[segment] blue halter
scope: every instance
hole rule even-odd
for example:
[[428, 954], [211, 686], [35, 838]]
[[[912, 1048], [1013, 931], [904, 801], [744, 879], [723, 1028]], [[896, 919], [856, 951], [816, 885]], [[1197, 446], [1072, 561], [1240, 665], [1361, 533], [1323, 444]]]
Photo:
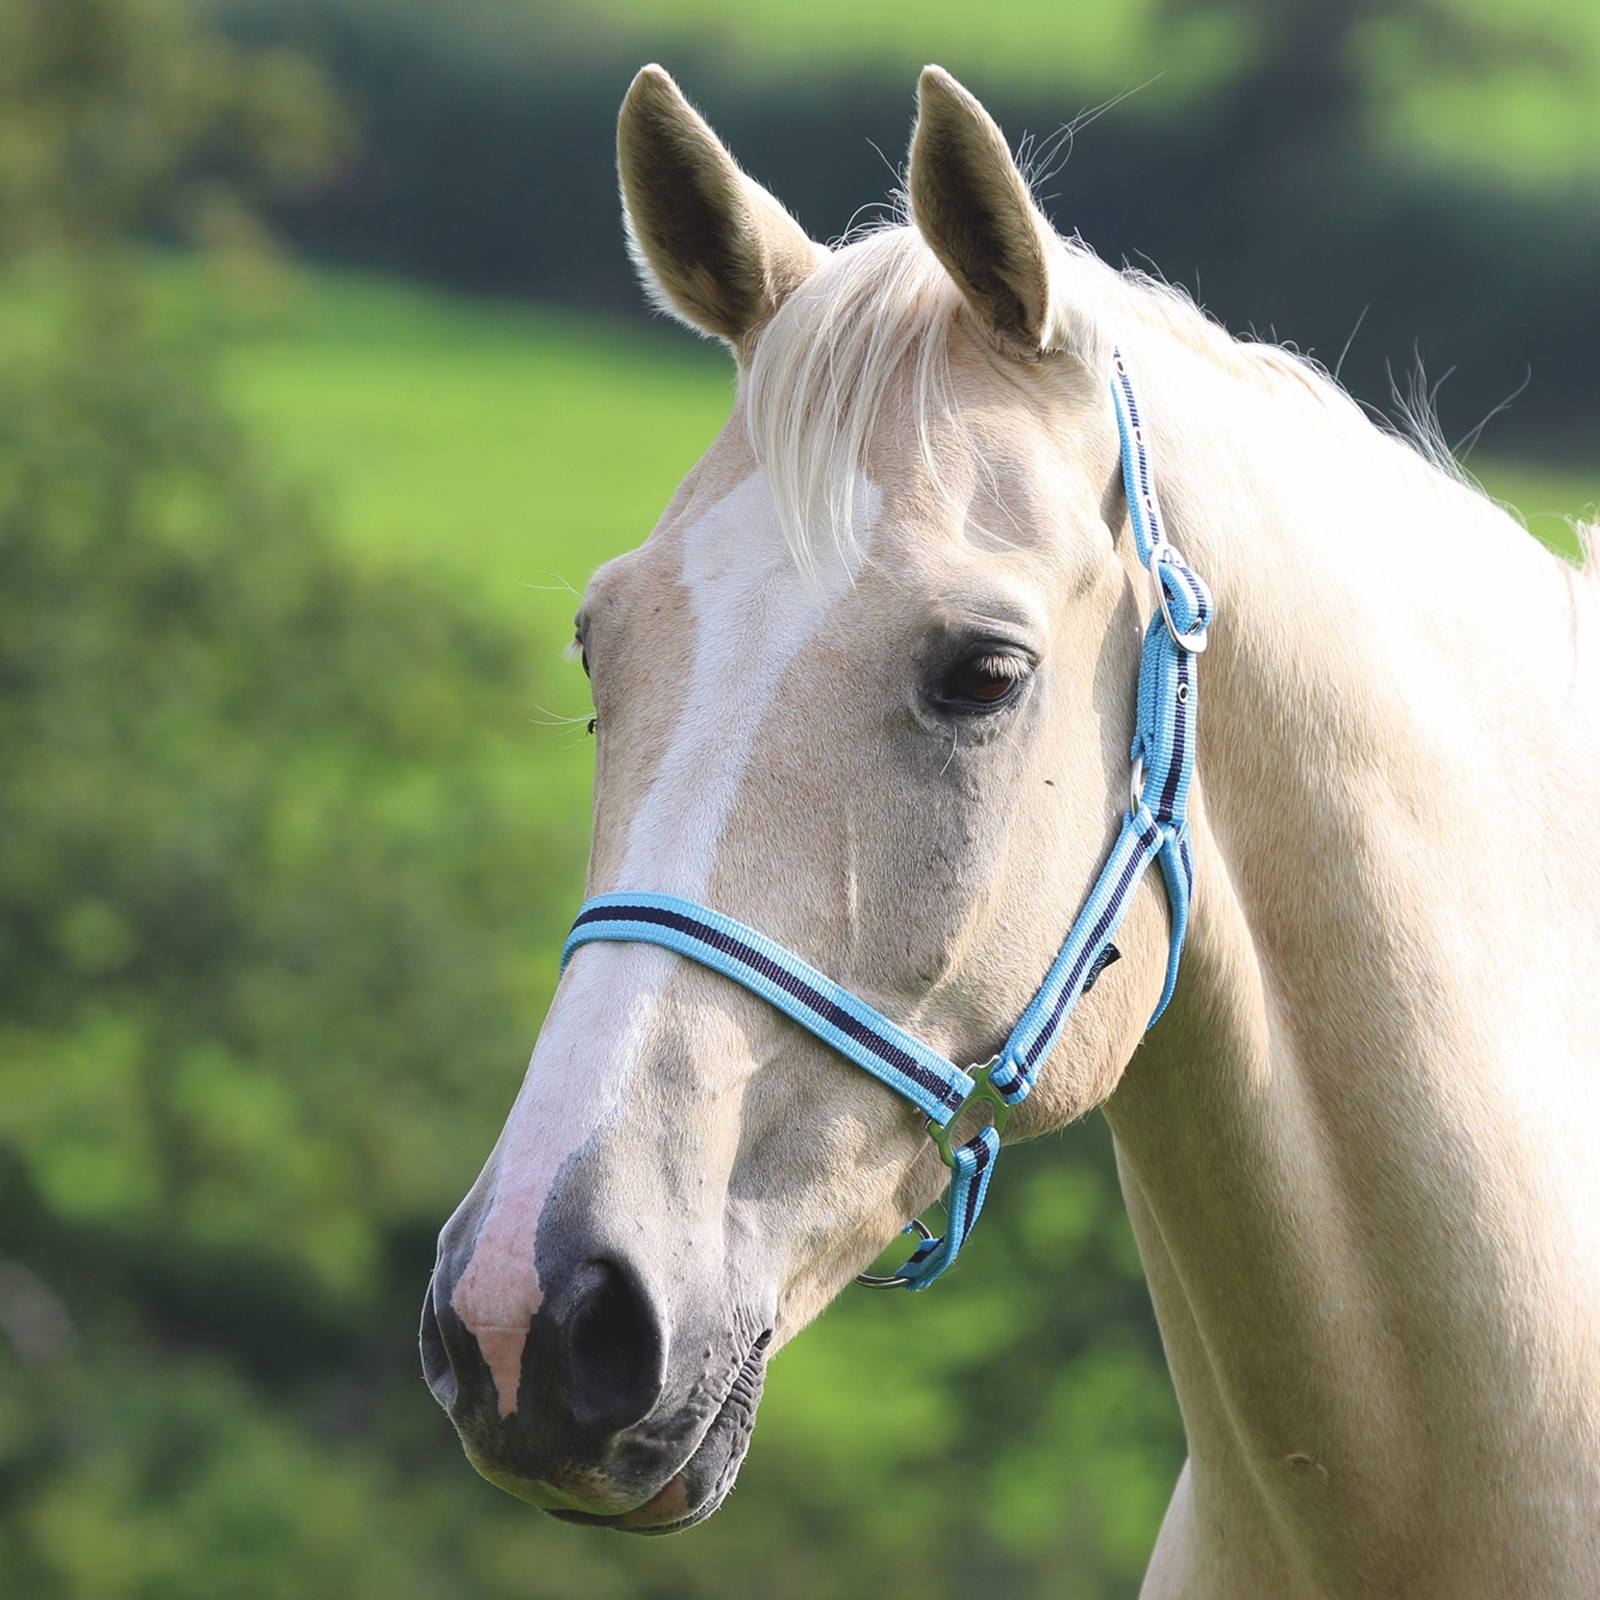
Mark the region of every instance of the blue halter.
[[[562, 951], [562, 969], [581, 945], [596, 941], [646, 942], [677, 952], [743, 985], [913, 1104], [928, 1120], [928, 1129], [952, 1173], [946, 1201], [949, 1226], [941, 1239], [912, 1221], [922, 1239], [894, 1277], [859, 1280], [880, 1287], [926, 1288], [950, 1266], [977, 1220], [1000, 1147], [999, 1132], [1012, 1108], [1024, 1099], [1079, 997], [1118, 955], [1111, 941], [1147, 868], [1159, 861], [1170, 907], [1170, 946], [1164, 987], [1148, 1027], [1164, 1011], [1174, 987], [1185, 932], [1193, 877], [1187, 808], [1194, 763], [1195, 658], [1204, 648], [1212, 609], [1209, 591], [1166, 540], [1138, 404], [1123, 355], [1115, 350], [1111, 386], [1120, 440], [1122, 469], [1130, 520], [1140, 559], [1152, 577], [1156, 607], [1145, 635], [1140, 666], [1130, 805], [1111, 853], [1049, 971], [997, 1057], [985, 1065], [963, 1070], [775, 942], [725, 915], [674, 895], [614, 892], [593, 897], [582, 906]], [[991, 1121], [966, 1142], [952, 1147], [951, 1130], [962, 1113], [981, 1102], [990, 1106]]]

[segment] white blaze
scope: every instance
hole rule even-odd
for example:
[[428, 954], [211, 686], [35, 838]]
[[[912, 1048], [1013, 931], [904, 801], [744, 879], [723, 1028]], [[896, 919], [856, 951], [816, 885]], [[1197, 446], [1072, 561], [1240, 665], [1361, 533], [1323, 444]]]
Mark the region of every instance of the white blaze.
[[[784, 541], [765, 475], [757, 471], [719, 501], [684, 532], [681, 582], [688, 591], [697, 633], [686, 703], [650, 789], [632, 819], [617, 889], [660, 892], [700, 899], [756, 740], [786, 669], [847, 590], [858, 568], [841, 562], [811, 585], [800, 576]], [[598, 944], [579, 952], [543, 1028], [498, 1148], [496, 1185], [469, 1263], [452, 1296], [452, 1306], [475, 1335], [496, 1383], [501, 1416], [515, 1410], [525, 1332], [542, 1299], [534, 1262], [537, 1221], [561, 1166], [619, 1110], [662, 988], [678, 959], [653, 945]], [[862, 529], [854, 548], [864, 554], [881, 498], [862, 481], [856, 499]]]

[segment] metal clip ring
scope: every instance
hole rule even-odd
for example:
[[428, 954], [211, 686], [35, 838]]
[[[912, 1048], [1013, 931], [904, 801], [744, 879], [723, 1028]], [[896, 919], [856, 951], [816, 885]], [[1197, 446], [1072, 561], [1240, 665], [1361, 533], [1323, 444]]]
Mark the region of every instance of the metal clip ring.
[[[854, 1281], [861, 1286], [876, 1289], [897, 1288], [911, 1281], [900, 1276], [876, 1276], [864, 1273], [857, 1275]], [[913, 1217], [902, 1231], [902, 1235], [914, 1231], [919, 1235], [919, 1243], [931, 1242], [935, 1237], [919, 1218]]]
[[991, 1122], [997, 1133], [1004, 1127], [1013, 1107], [990, 1082], [990, 1075], [1000, 1059], [996, 1056], [986, 1063], [971, 1067], [969, 1071], [974, 1083], [973, 1089], [943, 1126], [930, 1118], [926, 1129], [939, 1150], [943, 1162], [953, 1172], [958, 1169], [951, 1141], [955, 1124], [968, 1109], [979, 1103], [987, 1103], [991, 1109]]

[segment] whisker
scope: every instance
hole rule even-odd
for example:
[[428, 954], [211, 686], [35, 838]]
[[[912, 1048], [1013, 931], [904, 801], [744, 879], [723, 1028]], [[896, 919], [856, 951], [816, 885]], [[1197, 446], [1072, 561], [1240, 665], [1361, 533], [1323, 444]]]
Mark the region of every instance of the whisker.
[[553, 727], [568, 727], [591, 723], [595, 720], [593, 714], [568, 715], [555, 712], [536, 704], [535, 708], [540, 714], [540, 718], [529, 718], [530, 723], [536, 726]]

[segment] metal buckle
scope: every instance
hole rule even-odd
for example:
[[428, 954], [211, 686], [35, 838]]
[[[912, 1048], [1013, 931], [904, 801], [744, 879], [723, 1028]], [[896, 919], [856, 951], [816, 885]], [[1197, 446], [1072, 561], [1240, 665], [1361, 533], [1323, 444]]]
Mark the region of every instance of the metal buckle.
[[1200, 654], [1206, 649], [1207, 635], [1204, 628], [1197, 628], [1187, 635], [1180, 634], [1175, 626], [1158, 569], [1159, 565], [1168, 558], [1175, 564], [1186, 564], [1176, 548], [1163, 539], [1152, 550], [1147, 566], [1153, 584], [1154, 596], [1170, 636], [1177, 647], [1191, 654]]

